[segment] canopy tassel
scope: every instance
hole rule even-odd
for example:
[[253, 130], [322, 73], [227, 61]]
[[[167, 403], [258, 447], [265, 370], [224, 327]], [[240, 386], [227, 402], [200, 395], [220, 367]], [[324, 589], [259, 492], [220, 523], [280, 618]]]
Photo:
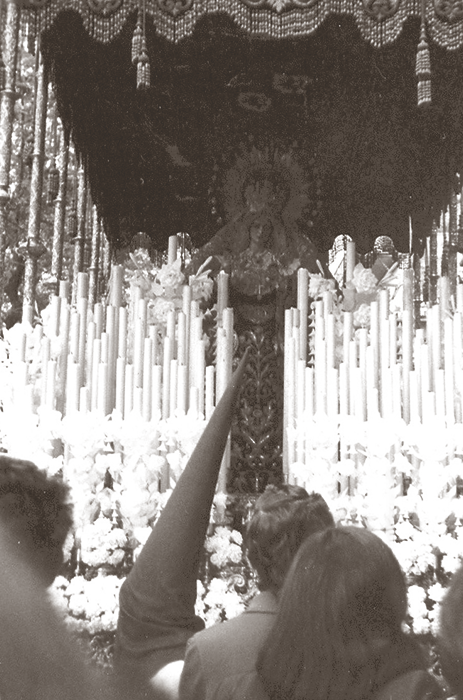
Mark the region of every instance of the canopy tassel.
[[431, 105], [431, 67], [430, 52], [426, 34], [425, 19], [425, 2], [422, 0], [422, 6], [421, 29], [416, 59], [417, 95], [417, 103], [419, 107]]
[[146, 1], [143, 0], [143, 18], [141, 42], [140, 51], [137, 63], [137, 89], [142, 90], [148, 89], [150, 86], [150, 66], [146, 42]]

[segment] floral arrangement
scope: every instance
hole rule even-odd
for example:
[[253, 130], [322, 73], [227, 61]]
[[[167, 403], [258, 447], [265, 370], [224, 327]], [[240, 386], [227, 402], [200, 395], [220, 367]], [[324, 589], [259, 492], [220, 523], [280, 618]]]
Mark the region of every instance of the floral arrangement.
[[[72, 629], [93, 642], [95, 654], [107, 664], [117, 618], [118, 591], [171, 493], [160, 489], [163, 473], [168, 470], [174, 483], [182, 471], [205, 426], [204, 418], [195, 414], [147, 422], [134, 413], [123, 421], [116, 413], [108, 416], [77, 412], [71, 419], [40, 405], [38, 393], [33, 398], [38, 411], [19, 414], [12, 401], [12, 387], [22, 362], [13, 352], [23, 331], [18, 325], [7, 332], [0, 344], [0, 382], [2, 389], [0, 419], [0, 446], [15, 456], [31, 460], [51, 474], [62, 474], [70, 488], [74, 511], [75, 530], [65, 546], [66, 569], [50, 591], [57, 605], [62, 609]], [[409, 585], [409, 626], [416, 634], [435, 635], [440, 601], [451, 576], [463, 560], [463, 507], [458, 494], [463, 477], [463, 429], [461, 424], [450, 427], [436, 422], [435, 429], [382, 418], [366, 423], [350, 417], [340, 424], [322, 416], [304, 418], [306, 460], [290, 464], [291, 479], [323, 494], [339, 522], [367, 526], [388, 540], [405, 571]], [[198, 586], [197, 611], [209, 625], [241, 613], [257, 587], [244, 553], [241, 533], [230, 527], [225, 496], [215, 500]], [[132, 257], [132, 266], [126, 273], [126, 295], [142, 294], [148, 301], [150, 321], [164, 327], [169, 310], [181, 307], [184, 277], [178, 262], [155, 269], [146, 254], [138, 250]], [[368, 327], [369, 320], [364, 308], [376, 294], [379, 285], [371, 271], [357, 265], [351, 284], [336, 299], [333, 310], [341, 324], [341, 309], [353, 310], [355, 327]], [[26, 335], [29, 374], [41, 377], [40, 331], [36, 329]], [[200, 271], [190, 282], [193, 297], [201, 304], [209, 300], [213, 281]], [[333, 281], [311, 274], [309, 294], [314, 301], [335, 288]], [[60, 355], [51, 335], [51, 358]], [[47, 333], [48, 308], [43, 315], [43, 331]]]
[[202, 304], [208, 302], [212, 295], [214, 281], [209, 275], [209, 271], [200, 268], [196, 275], [191, 275], [187, 281], [182, 268], [182, 261], [179, 256], [173, 263], [165, 263], [158, 267], [154, 266], [146, 249], [141, 248], [130, 255], [128, 262], [125, 268], [125, 285], [126, 301], [130, 301], [135, 296], [137, 287], [139, 296], [148, 300], [148, 323], [165, 326], [169, 312], [182, 309], [183, 302], [182, 295], [183, 286], [188, 283], [191, 289], [192, 299]]

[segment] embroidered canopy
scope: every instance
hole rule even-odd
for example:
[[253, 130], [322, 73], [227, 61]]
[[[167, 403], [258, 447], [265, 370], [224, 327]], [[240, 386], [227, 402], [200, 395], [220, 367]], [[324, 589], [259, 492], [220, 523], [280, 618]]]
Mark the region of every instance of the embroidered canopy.
[[220, 13], [228, 14], [239, 28], [253, 35], [278, 39], [310, 36], [331, 15], [351, 16], [364, 39], [378, 47], [393, 42], [401, 32], [407, 17], [423, 17], [430, 38], [438, 44], [449, 49], [459, 48], [463, 41], [463, 6], [460, 0], [366, 0], [146, 0], [37, 0], [31, 0], [26, 4], [34, 18], [40, 31], [50, 27], [57, 15], [64, 10], [74, 10], [81, 16], [85, 29], [93, 38], [106, 43], [112, 41], [121, 31], [131, 14], [142, 6], [145, 14], [156, 28], [156, 32], [170, 41], [177, 42], [192, 34], [198, 21], [205, 16]]
[[319, 250], [326, 250], [338, 234], [349, 234], [365, 252], [379, 235], [390, 235], [400, 250], [408, 250], [410, 216], [413, 224], [413, 245], [418, 250], [434, 222], [459, 186], [459, 174], [463, 169], [463, 5], [455, 0], [221, 0], [71, 0], [33, 0], [23, 7], [22, 18], [32, 36], [40, 33], [42, 53], [54, 86], [63, 123], [85, 164], [94, 199], [116, 246], [125, 246], [137, 232], [145, 232], [160, 246], [173, 232], [188, 231], [195, 245], [203, 245], [228, 221], [230, 190], [270, 181], [272, 192], [286, 189], [283, 198], [297, 208], [291, 194], [298, 176], [304, 180], [304, 214], [293, 210], [291, 216], [309, 228]]

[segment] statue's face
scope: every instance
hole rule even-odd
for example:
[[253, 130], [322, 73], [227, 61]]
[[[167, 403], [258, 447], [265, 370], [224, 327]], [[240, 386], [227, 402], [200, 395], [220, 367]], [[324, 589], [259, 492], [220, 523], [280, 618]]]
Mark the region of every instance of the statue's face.
[[256, 220], [250, 225], [250, 241], [263, 247], [268, 243], [272, 229], [270, 221]]

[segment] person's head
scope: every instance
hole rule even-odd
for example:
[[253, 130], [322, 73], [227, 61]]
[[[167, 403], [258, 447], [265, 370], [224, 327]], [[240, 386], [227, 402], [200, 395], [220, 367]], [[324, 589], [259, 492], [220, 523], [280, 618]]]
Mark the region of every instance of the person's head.
[[330, 527], [334, 527], [334, 519], [324, 499], [317, 493], [309, 494], [304, 488], [293, 485], [282, 485], [280, 486], [268, 486], [263, 494], [257, 499], [246, 533], [245, 540], [249, 562], [257, 573], [261, 590], [269, 590], [275, 593], [279, 591], [296, 553], [304, 540], [312, 534]]
[[365, 529], [350, 527], [330, 528], [314, 535], [303, 543], [289, 572], [280, 595], [280, 606], [274, 626], [260, 656], [258, 669], [270, 699], [295, 700], [309, 697], [314, 700], [346, 700], [365, 697], [378, 683], [378, 665], [385, 648], [406, 650], [407, 662], [422, 663], [414, 643], [409, 650], [401, 628], [407, 609], [405, 578], [391, 549], [377, 536]]
[[458, 698], [463, 699], [463, 566], [453, 575], [451, 583], [442, 602], [439, 616], [438, 649], [441, 666], [443, 674]]
[[15, 459], [6, 454], [0, 454], [0, 520], [14, 553], [31, 565], [48, 586], [57, 574], [63, 562], [63, 545], [72, 524], [72, 510], [68, 498], [68, 489], [60, 480], [50, 477], [31, 462]]
[[250, 246], [260, 250], [263, 250], [269, 247], [272, 231], [272, 223], [268, 217], [261, 215], [252, 220], [249, 228]]

